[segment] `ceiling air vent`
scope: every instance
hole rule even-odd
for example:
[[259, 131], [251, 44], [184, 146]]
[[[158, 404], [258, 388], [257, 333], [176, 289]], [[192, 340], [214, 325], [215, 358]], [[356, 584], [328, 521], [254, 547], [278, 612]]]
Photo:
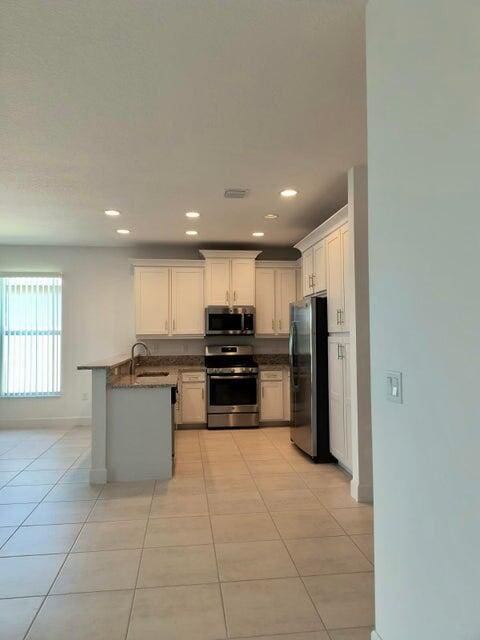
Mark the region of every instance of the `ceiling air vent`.
[[224, 195], [225, 198], [231, 198], [229, 199], [235, 198], [240, 199], [244, 198], [248, 195], [249, 191], [248, 189], [230, 188], [225, 190]]

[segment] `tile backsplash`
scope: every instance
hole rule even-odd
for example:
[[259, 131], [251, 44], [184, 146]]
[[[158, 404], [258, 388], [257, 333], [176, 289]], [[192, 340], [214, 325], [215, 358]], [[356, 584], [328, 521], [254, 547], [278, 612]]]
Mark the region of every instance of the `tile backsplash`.
[[215, 337], [192, 339], [185, 338], [177, 339], [144, 340], [150, 350], [151, 355], [170, 355], [174, 356], [197, 355], [204, 355], [205, 345], [212, 344], [225, 344], [240, 345], [253, 344], [255, 353], [270, 354], [288, 354], [288, 338], [254, 338], [243, 336], [215, 336]]

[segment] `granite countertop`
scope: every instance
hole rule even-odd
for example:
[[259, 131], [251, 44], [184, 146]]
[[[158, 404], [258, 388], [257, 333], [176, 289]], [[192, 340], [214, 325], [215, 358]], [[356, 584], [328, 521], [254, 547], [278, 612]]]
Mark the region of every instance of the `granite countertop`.
[[94, 362], [82, 365], [77, 366], [77, 370], [107, 369], [116, 367], [126, 363], [130, 361], [131, 359], [130, 355], [124, 354], [115, 356], [107, 357]]
[[[206, 370], [203, 366], [197, 365], [169, 366], [163, 366], [160, 364], [155, 366], [138, 366], [136, 370], [137, 375], [133, 376], [126, 374], [114, 376], [107, 385], [108, 388], [150, 388], [173, 387], [177, 386], [179, 376], [183, 371], [192, 372], [197, 372]], [[150, 371], [157, 371], [168, 372], [168, 376], [138, 378], [139, 374]]]

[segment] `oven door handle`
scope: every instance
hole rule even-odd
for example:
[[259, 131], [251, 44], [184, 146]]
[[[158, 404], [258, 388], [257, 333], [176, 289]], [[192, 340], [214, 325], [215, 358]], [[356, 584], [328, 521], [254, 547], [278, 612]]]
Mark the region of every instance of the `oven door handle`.
[[255, 375], [247, 374], [245, 375], [210, 375], [208, 376], [210, 380], [217, 380], [221, 379], [222, 380], [243, 379], [255, 379], [259, 376]]

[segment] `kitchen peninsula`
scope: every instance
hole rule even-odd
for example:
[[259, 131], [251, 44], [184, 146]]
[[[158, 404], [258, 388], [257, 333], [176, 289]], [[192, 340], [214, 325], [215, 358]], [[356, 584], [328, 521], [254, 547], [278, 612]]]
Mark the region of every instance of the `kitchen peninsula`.
[[173, 429], [174, 425], [173, 408], [177, 385], [178, 367], [160, 367], [148, 364], [137, 368], [133, 376], [130, 372], [131, 356], [117, 356], [89, 364], [81, 365], [78, 370], [92, 370], [92, 461], [89, 480], [93, 484], [103, 484], [114, 481], [160, 480], [172, 478]]

